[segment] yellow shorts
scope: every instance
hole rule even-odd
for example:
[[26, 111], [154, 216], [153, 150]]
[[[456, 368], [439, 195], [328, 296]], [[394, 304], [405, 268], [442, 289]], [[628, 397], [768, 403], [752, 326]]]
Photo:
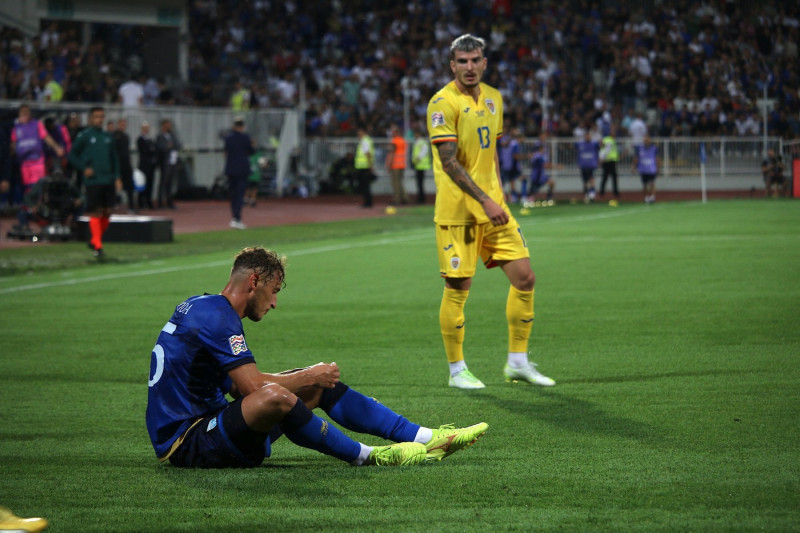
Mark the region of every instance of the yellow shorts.
[[498, 261], [510, 261], [530, 257], [526, 241], [516, 220], [512, 216], [507, 224], [500, 226], [493, 226], [490, 222], [476, 225], [466, 225], [436, 226], [436, 236], [440, 273], [443, 278], [470, 278], [475, 275], [479, 253], [486, 269], [496, 267]]

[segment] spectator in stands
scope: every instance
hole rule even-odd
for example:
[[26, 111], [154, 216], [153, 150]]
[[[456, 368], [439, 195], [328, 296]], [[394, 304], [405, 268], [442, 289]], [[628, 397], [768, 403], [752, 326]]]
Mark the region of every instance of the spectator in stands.
[[131, 79], [120, 85], [118, 92], [118, 102], [122, 104], [124, 107], [135, 108], [142, 107], [144, 100], [144, 76], [139, 76], [138, 79]]

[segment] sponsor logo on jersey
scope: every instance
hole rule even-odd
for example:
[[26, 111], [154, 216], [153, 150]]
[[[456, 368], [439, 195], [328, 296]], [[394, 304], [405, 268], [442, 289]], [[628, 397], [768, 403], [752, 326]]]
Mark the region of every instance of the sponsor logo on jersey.
[[445, 125], [445, 120], [443, 112], [436, 111], [431, 114], [431, 127], [435, 128], [440, 127]]
[[451, 267], [453, 270], [457, 270], [459, 268], [460, 264], [461, 261], [459, 257], [454, 257], [450, 259], [450, 263]]
[[494, 115], [496, 114], [496, 110], [495, 105], [492, 99], [486, 99], [485, 102], [486, 107], [488, 108], [490, 112]]
[[217, 424], [217, 418], [215, 417], [213, 418], [212, 418], [207, 427], [206, 433], [207, 432], [209, 432], [216, 428]]
[[469, 112], [470, 108], [471, 107], [466, 107], [463, 112], [465, 114]]
[[452, 248], [453, 246], [453, 244], [450, 244], [444, 247], [443, 248], [444, 251], [446, 251]]
[[229, 342], [233, 355], [237, 355], [245, 351], [248, 349], [246, 345], [245, 340], [243, 335], [234, 335], [229, 338]]

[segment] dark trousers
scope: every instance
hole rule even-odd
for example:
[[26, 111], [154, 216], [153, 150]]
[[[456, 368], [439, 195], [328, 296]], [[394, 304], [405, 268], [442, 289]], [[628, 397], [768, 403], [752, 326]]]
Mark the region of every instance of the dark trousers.
[[155, 168], [147, 169], [139, 168], [145, 174], [145, 187], [143, 191], [139, 192], [138, 197], [138, 205], [140, 209], [146, 208], [151, 209], [153, 208], [152, 198], [155, 179]]
[[418, 169], [415, 171], [415, 175], [417, 187], [417, 202], [420, 204], [424, 204], [426, 200], [424, 189], [425, 170]]
[[356, 169], [359, 191], [363, 198], [362, 207], [373, 207], [373, 200], [371, 190], [371, 186], [373, 175], [371, 169]]
[[178, 172], [178, 165], [165, 164], [161, 166], [161, 171], [158, 195], [158, 201], [159, 207], [173, 207], [172, 191], [174, 182]]
[[228, 177], [230, 200], [232, 218], [240, 222], [242, 218], [242, 210], [244, 203], [244, 197], [247, 187], [248, 177], [245, 173], [244, 175], [229, 175]]
[[135, 202], [134, 193], [133, 173], [132, 169], [126, 169], [121, 172], [122, 183], [126, 194], [128, 205], [129, 210], [131, 211], [135, 210], [136, 206]]
[[608, 161], [602, 163], [602, 178], [600, 188], [600, 194], [603, 195], [605, 191], [606, 183], [608, 178], [611, 177], [612, 181], [612, 189], [615, 197], [619, 197], [618, 185], [617, 166], [616, 161]]

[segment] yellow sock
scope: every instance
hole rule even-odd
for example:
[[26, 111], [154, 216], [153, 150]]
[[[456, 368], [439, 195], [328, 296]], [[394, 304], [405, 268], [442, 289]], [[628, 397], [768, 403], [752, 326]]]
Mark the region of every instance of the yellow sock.
[[510, 286], [507, 300], [506, 315], [508, 323], [509, 339], [509, 353], [517, 352], [527, 353], [529, 340], [534, 317], [534, 290], [528, 291], [520, 291], [513, 286]]
[[442, 298], [439, 315], [440, 327], [446, 354], [449, 364], [464, 360], [463, 351], [464, 329], [465, 329], [464, 306], [468, 296], [469, 290], [458, 290], [445, 287]]

